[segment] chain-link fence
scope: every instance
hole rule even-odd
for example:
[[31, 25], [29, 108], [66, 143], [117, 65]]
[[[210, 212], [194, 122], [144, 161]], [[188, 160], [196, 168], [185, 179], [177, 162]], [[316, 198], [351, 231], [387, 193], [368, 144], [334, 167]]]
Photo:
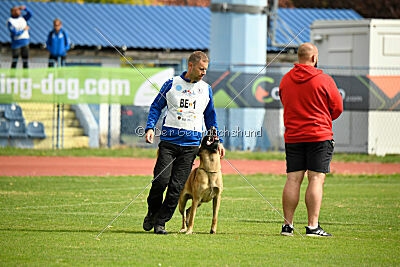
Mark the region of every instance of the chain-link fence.
[[[333, 124], [336, 151], [352, 153], [371, 153], [375, 154], [400, 153], [400, 143], [397, 137], [400, 130], [400, 96], [398, 86], [400, 79], [400, 68], [368, 68], [322, 67], [325, 73], [330, 74], [334, 79], [344, 100], [344, 112]], [[260, 75], [242, 73], [233, 71], [236, 66], [231, 66], [225, 71], [212, 71], [212, 64], [205, 80], [213, 87], [214, 99], [220, 131], [223, 136], [225, 145], [228, 149], [235, 150], [270, 151], [284, 151], [284, 145], [283, 137], [284, 131], [282, 106], [279, 99], [279, 84], [282, 77], [291, 67], [291, 65], [278, 65], [270, 68]], [[145, 146], [144, 139], [139, 136], [146, 123], [149, 107], [133, 106], [123, 106], [121, 118], [121, 139], [124, 144], [135, 146]], [[162, 127], [158, 125], [158, 130]]]
[[[0, 75], [0, 116], [2, 132], [1, 145], [20, 146], [38, 148], [55, 148], [111, 146], [118, 145], [144, 147], [156, 147], [145, 144], [143, 136], [150, 105], [157, 92], [153, 85], [159, 89], [168, 78], [179, 73], [176, 69], [183, 69], [182, 65], [162, 69], [141, 67], [145, 78], [134, 69], [102, 66], [95, 67], [63, 68], [52, 71], [42, 66], [45, 62], [30, 62], [31, 69], [27, 71], [20, 70], [13, 74], [8, 69], [2, 68]], [[212, 85], [219, 129], [226, 147], [231, 150], [272, 151], [283, 151], [284, 147], [283, 135], [284, 131], [282, 106], [279, 99], [279, 84], [282, 77], [293, 65], [277, 64], [268, 68], [261, 74], [248, 74], [237, 71], [237, 66], [229, 66], [224, 70], [214, 70], [212, 61], [205, 80]], [[324, 71], [333, 77], [344, 99], [344, 113], [334, 123], [334, 136], [337, 145], [335, 150], [343, 152], [372, 153], [377, 154], [400, 153], [400, 143], [397, 138], [400, 127], [400, 97], [399, 90], [400, 68], [366, 68], [322, 67]], [[21, 141], [15, 136], [9, 134], [10, 128], [18, 119], [9, 119], [8, 114], [12, 108], [12, 103], [21, 108], [28, 139]], [[46, 138], [33, 138], [29, 141], [28, 128], [29, 123], [43, 125]], [[156, 138], [161, 132], [162, 114], [156, 128]], [[130, 87], [124, 87], [124, 79], [130, 82]], [[53, 88], [49, 90], [50, 78]], [[37, 95], [40, 90], [42, 94]]]

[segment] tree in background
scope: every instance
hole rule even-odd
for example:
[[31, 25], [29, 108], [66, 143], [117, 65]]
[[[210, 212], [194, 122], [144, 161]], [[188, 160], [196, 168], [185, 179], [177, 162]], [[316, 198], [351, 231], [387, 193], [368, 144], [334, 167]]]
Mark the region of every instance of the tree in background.
[[189, 6], [209, 6], [211, 1], [209, 0], [160, 0], [156, 1], [160, 4], [167, 5], [172, 5]]
[[169, 5], [192, 6], [209, 6], [211, 1], [209, 0], [32, 0], [30, 1], [51, 2], [62, 2], [85, 3], [100, 3], [121, 4], [144, 5]]
[[[279, 0], [279, 7], [286, 8], [294, 8], [294, 6], [292, 2], [292, 0]], [[272, 5], [274, 0], [269, 0], [269, 5]]]
[[[366, 18], [385, 18], [400, 19], [400, 7], [399, 0], [354, 0], [350, 1], [346, 0], [279, 0], [279, 7], [290, 8], [321, 8], [352, 9], [359, 13], [362, 16]], [[121, 4], [144, 5], [169, 5], [192, 6], [209, 6], [212, 0], [30, 0], [33, 1], [45, 1], [64, 2], [87, 3], [106, 3]], [[268, 0], [271, 4], [272, 0]]]
[[400, 4], [398, 0], [354, 0], [350, 1], [346, 0], [283, 0], [285, 1], [280, 0], [280, 7], [282, 2], [291, 2], [294, 7], [301, 8], [332, 8], [353, 9], [362, 16], [366, 18], [385, 18], [400, 19]]

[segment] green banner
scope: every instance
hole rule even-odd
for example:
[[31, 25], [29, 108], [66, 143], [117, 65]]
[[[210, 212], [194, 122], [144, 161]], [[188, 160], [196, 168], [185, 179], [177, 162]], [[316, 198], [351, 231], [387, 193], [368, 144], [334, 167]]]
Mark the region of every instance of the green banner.
[[150, 105], [152, 101], [165, 81], [173, 76], [173, 69], [159, 68], [145, 68], [137, 70], [130, 68], [77, 67], [66, 67], [62, 68], [30, 69], [0, 69], [0, 103], [27, 102], [53, 102], [70, 104], [85, 103], [117, 103], [127, 105]]

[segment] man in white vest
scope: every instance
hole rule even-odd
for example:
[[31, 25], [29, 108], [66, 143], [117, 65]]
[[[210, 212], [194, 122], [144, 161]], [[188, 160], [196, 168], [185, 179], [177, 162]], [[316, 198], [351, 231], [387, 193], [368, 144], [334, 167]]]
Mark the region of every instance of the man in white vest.
[[[188, 60], [188, 70], [164, 83], [159, 93], [151, 105], [147, 122], [145, 139], [147, 143], [153, 143], [155, 133], [154, 129], [164, 107], [168, 109], [163, 120], [157, 160], [154, 170], [154, 179], [147, 199], [148, 207], [148, 212], [144, 220], [143, 226], [144, 230], [149, 231], [154, 228], [155, 234], [166, 234], [165, 225], [172, 217], [178, 203], [179, 197], [192, 168], [193, 162], [198, 152], [203, 130], [203, 121], [208, 131], [214, 125], [218, 130], [211, 86], [202, 80], [208, 68], [209, 59], [204, 52], [196, 51], [191, 54]], [[222, 158], [225, 153], [221, 138], [218, 150]], [[168, 186], [164, 201], [162, 195]]]
[[[19, 56], [23, 57], [22, 58], [23, 64], [23, 68], [28, 68], [29, 50], [29, 27], [27, 21], [31, 18], [32, 14], [30, 10], [25, 6], [16, 6], [11, 8], [11, 16], [7, 22], [7, 26], [10, 32], [11, 39], [12, 57], [12, 63], [11, 68], [16, 68]], [[27, 13], [25, 15], [21, 16], [21, 10], [23, 10]]]

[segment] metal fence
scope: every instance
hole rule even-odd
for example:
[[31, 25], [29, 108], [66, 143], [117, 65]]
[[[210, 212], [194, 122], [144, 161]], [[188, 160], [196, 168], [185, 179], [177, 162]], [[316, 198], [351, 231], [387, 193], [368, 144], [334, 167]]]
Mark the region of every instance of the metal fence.
[[[400, 153], [399, 133], [400, 129], [400, 96], [398, 86], [400, 79], [400, 68], [369, 68], [321, 67], [324, 71], [333, 77], [344, 99], [344, 113], [333, 124], [334, 137], [336, 141], [336, 151], [352, 153], [369, 153], [381, 155], [392, 153]], [[281, 77], [290, 69], [291, 65], [278, 65], [268, 69], [260, 76], [230, 71], [236, 67], [231, 65], [226, 71], [213, 71], [211, 67], [206, 79], [213, 87], [219, 127], [225, 140], [225, 146], [230, 150], [273, 151], [284, 151], [283, 130], [283, 111], [279, 100], [278, 89]], [[126, 144], [136, 146], [145, 146], [144, 139], [137, 136], [135, 129], [145, 126], [149, 107], [127, 106], [122, 106], [121, 139]], [[226, 108], [225, 104], [235, 97], [237, 92], [240, 96]], [[221, 105], [222, 94], [226, 95], [228, 100]]]
[[[212, 85], [219, 127], [226, 147], [232, 150], [273, 151], [283, 151], [284, 147], [283, 135], [284, 131], [281, 103], [277, 94], [281, 77], [293, 66], [286, 64], [275, 64], [260, 75], [243, 73], [236, 71], [240, 66], [227, 65], [226, 70], [214, 70], [211, 62], [206, 81]], [[332, 75], [344, 99], [344, 113], [334, 123], [334, 137], [336, 141], [336, 151], [379, 154], [400, 153], [399, 133], [400, 129], [400, 96], [399, 92], [400, 68], [366, 68], [322, 67], [325, 73]], [[150, 106], [94, 104], [86, 105], [92, 116], [92, 122], [97, 125], [97, 130], [89, 127], [83, 111], [78, 115], [74, 106], [60, 103], [28, 102], [15, 102], [22, 110], [25, 127], [28, 128], [29, 123], [40, 122], [44, 127], [46, 138], [29, 138], [26, 130], [27, 139], [1, 136], [1, 145], [40, 148], [62, 148], [95, 146], [92, 139], [98, 139], [97, 145], [108, 147], [117, 146], [156, 147], [145, 144], [143, 135]], [[5, 117], [5, 108], [11, 104], [1, 103], [0, 108], [0, 121], [6, 122], [8, 130], [14, 121]], [[45, 62], [31, 62], [30, 67], [43, 67]], [[157, 125], [158, 133], [161, 128], [162, 115]], [[174, 65], [174, 69], [183, 69], [183, 67]], [[7, 63], [2, 62], [2, 68]]]

